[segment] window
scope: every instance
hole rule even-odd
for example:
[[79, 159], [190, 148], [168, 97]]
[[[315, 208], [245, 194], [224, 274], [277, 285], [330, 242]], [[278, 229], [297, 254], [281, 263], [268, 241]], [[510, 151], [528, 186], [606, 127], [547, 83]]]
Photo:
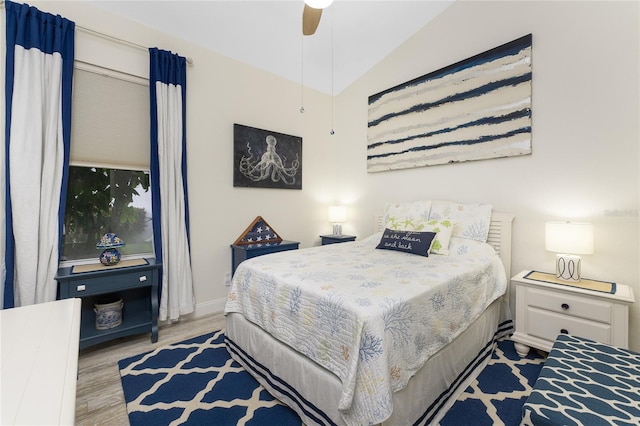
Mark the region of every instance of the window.
[[149, 176], [149, 85], [147, 79], [81, 62], [76, 60], [74, 74], [70, 163], [61, 260], [81, 264], [83, 259], [96, 261], [101, 251], [95, 247], [102, 235], [108, 232], [114, 232], [125, 242], [125, 246], [118, 249], [122, 255], [153, 255], [151, 195]]
[[132, 254], [153, 253], [151, 196], [148, 171], [113, 169], [93, 167], [70, 166], [68, 190], [65, 215], [62, 260], [96, 259], [101, 252], [95, 247], [101, 236], [108, 232], [115, 232], [127, 244], [119, 250], [122, 255]]

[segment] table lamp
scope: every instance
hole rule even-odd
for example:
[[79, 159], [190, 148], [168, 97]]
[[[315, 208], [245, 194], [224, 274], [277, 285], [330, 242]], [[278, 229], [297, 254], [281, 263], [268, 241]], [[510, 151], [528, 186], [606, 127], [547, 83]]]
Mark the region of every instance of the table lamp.
[[591, 223], [577, 222], [547, 222], [545, 225], [545, 250], [556, 253], [556, 277], [562, 280], [574, 282], [580, 281], [581, 277], [581, 261], [580, 254], [592, 254], [594, 249], [593, 238], [593, 227]]
[[313, 8], [318, 9], [322, 9], [326, 8], [332, 4], [334, 0], [304, 0], [304, 3]]
[[329, 206], [328, 216], [329, 222], [333, 223], [333, 236], [340, 236], [342, 233], [342, 229], [341, 225], [346, 219], [346, 206]]
[[103, 250], [100, 256], [100, 261], [103, 265], [108, 266], [115, 265], [120, 261], [121, 257], [117, 247], [121, 247], [125, 246], [124, 241], [118, 237], [115, 233], [107, 233], [102, 236], [100, 240], [96, 245], [96, 249], [103, 249]]

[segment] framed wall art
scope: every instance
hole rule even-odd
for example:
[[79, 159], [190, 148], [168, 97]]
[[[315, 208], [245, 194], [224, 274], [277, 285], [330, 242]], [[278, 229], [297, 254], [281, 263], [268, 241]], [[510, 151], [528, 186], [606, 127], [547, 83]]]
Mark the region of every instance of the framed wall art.
[[532, 34], [528, 35], [371, 96], [368, 101], [368, 121], [367, 170], [373, 172], [531, 154]]
[[289, 189], [302, 189], [302, 138], [295, 136], [260, 129], [239, 124], [234, 124], [234, 187], [278, 188]]

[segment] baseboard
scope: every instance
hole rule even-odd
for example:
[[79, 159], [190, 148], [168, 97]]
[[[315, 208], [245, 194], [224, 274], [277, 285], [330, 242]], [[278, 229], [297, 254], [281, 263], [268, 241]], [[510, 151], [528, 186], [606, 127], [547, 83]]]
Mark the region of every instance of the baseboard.
[[[179, 321], [187, 320], [215, 314], [223, 314], [226, 302], [226, 298], [223, 298], [210, 301], [203, 303], [196, 304], [194, 312], [187, 315], [181, 316]], [[166, 321], [159, 321], [159, 326], [165, 326], [170, 324], [174, 321], [164, 320]]]
[[199, 317], [212, 314], [218, 314], [223, 312], [226, 302], [227, 298], [218, 299], [202, 303], [196, 304], [194, 314], [195, 317]]

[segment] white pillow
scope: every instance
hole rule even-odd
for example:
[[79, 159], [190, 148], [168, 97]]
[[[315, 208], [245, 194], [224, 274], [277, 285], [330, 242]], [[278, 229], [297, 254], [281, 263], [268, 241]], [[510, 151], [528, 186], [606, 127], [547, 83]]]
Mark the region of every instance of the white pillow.
[[446, 219], [441, 220], [431, 220], [427, 222], [424, 228], [424, 231], [432, 232], [436, 232], [436, 236], [431, 246], [430, 252], [435, 254], [448, 255], [449, 253], [449, 247], [450, 241], [455, 225], [455, 221]]
[[487, 241], [492, 210], [492, 206], [488, 204], [466, 204], [448, 201], [432, 201], [430, 213], [430, 219], [440, 220], [445, 219], [449, 219], [456, 222], [453, 230], [452, 236], [465, 238], [485, 242]]
[[430, 200], [419, 201], [403, 203], [387, 203], [385, 207], [384, 220], [386, 228], [394, 230], [413, 231], [422, 231], [429, 217], [431, 206], [431, 201]]

